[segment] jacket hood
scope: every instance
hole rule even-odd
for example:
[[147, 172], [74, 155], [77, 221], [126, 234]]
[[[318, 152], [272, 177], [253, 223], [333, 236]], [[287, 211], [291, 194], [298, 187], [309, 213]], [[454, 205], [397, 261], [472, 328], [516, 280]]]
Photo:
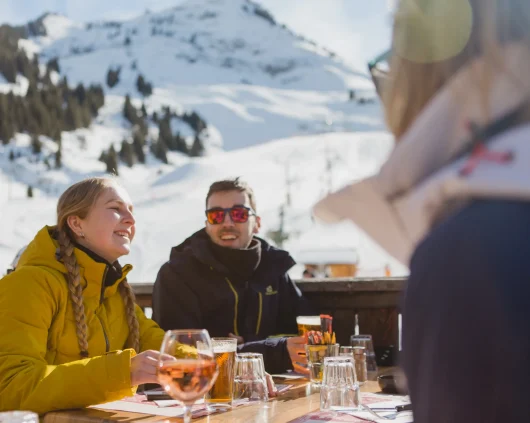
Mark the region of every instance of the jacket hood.
[[[471, 173], [463, 176], [462, 169], [469, 162], [470, 154], [460, 154], [470, 147], [471, 132], [469, 122], [484, 127], [500, 119], [527, 102], [530, 97], [530, 80], [526, 78], [513, 78], [530, 68], [530, 53], [525, 46], [514, 44], [504, 48], [503, 70], [492, 76], [487, 104], [476, 81], [483, 79], [490, 68], [479, 58], [456, 74], [425, 108], [399, 142], [378, 175], [348, 186], [321, 200], [314, 208], [315, 216], [330, 223], [346, 219], [352, 220], [393, 256], [407, 265], [415, 248], [437, 222], [460, 209], [474, 199], [511, 199], [530, 200], [530, 124], [526, 123], [510, 127], [488, 141], [487, 150], [511, 153], [513, 158], [509, 163], [497, 163], [488, 159], [479, 160]], [[489, 118], [485, 118], [484, 109], [489, 110]]]
[[[18, 262], [17, 269], [26, 266], [37, 266], [52, 269], [63, 274], [66, 279], [67, 270], [64, 264], [57, 259], [59, 244], [52, 236], [55, 226], [45, 226], [40, 230], [32, 241], [27, 245]], [[108, 264], [97, 262], [82, 250], [74, 247], [74, 253], [80, 268], [82, 283], [85, 289], [83, 295], [100, 295]], [[119, 284], [127, 275], [132, 269], [132, 265], [125, 265], [122, 269], [122, 275], [114, 285], [105, 289], [105, 297], [111, 295], [116, 291]]]
[[[214, 256], [211, 250], [211, 241], [205, 229], [203, 228], [192, 235], [179, 245], [172, 248], [169, 263], [177, 268], [192, 257], [207, 266], [211, 267], [217, 271], [224, 274], [228, 273], [227, 267]], [[271, 245], [261, 238], [253, 236], [261, 245], [261, 261], [255, 273], [260, 273], [265, 270], [269, 271], [273, 268], [279, 274], [284, 274], [295, 265], [295, 262], [288, 252], [277, 248]]]

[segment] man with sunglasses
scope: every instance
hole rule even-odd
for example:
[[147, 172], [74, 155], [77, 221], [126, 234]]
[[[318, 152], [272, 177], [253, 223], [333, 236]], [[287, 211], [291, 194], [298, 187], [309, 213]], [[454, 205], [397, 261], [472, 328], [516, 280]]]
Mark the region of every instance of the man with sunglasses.
[[296, 316], [310, 313], [299, 290], [286, 273], [295, 263], [288, 253], [272, 246], [262, 239], [255, 236], [260, 229], [261, 219], [256, 213], [256, 205], [253, 191], [244, 181], [237, 179], [218, 181], [211, 185], [206, 198], [206, 218], [205, 227], [192, 235], [180, 245], [172, 249], [169, 262], [165, 263], [160, 270], [153, 290], [153, 318], [164, 330], [202, 328], [207, 329], [212, 337], [234, 337], [238, 339], [240, 352], [257, 352], [263, 354], [266, 370], [271, 373], [280, 373], [290, 369], [307, 373], [303, 338], [278, 336], [297, 333]]

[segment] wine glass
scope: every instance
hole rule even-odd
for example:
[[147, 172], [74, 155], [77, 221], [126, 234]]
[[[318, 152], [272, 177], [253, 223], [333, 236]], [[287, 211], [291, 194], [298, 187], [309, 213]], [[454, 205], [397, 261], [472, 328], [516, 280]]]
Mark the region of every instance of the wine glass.
[[158, 371], [158, 380], [168, 394], [173, 398], [183, 403], [184, 409], [184, 423], [191, 423], [192, 407], [195, 402], [202, 397], [211, 389], [218, 375], [218, 366], [214, 356], [211, 340], [209, 334], [206, 330], [173, 330], [166, 332], [161, 348]]

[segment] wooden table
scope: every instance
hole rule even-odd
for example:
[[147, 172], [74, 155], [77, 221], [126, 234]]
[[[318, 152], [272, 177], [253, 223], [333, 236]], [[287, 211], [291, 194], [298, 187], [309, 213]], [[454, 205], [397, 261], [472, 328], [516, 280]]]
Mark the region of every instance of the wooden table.
[[[291, 389], [277, 398], [265, 403], [240, 407], [228, 412], [216, 414], [200, 418], [193, 419], [193, 423], [266, 423], [270, 422], [279, 423], [285, 423], [319, 409], [320, 405], [320, 396], [318, 391], [311, 387], [307, 381], [289, 383], [295, 385]], [[181, 418], [168, 418], [157, 416], [126, 412], [102, 410], [89, 408], [78, 410], [72, 410], [47, 413], [44, 417], [44, 423], [69, 423], [76, 422], [93, 423], [116, 422], [140, 422], [144, 423], [157, 422], [182, 422]], [[362, 386], [361, 392], [380, 392], [377, 382], [368, 382]]]

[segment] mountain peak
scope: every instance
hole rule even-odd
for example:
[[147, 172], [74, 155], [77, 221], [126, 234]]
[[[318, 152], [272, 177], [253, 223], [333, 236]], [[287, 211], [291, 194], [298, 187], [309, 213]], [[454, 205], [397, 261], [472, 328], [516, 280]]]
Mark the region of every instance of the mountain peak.
[[57, 57], [61, 62], [68, 61], [69, 67], [75, 70], [71, 82], [89, 82], [105, 84], [106, 70], [111, 69], [121, 69], [121, 81], [128, 82], [115, 85], [114, 92], [121, 95], [134, 92], [134, 84], [140, 73], [157, 88], [175, 85], [217, 84], [221, 83], [255, 85], [261, 85], [277, 88], [331, 90], [345, 90], [350, 85], [348, 79], [352, 77], [359, 78], [360, 74], [322, 47], [292, 32], [284, 25], [278, 25], [272, 14], [256, 2], [249, 0], [191, 0], [172, 8], [142, 15], [133, 19], [116, 22], [92, 22], [80, 27], [67, 20], [46, 18], [44, 22], [48, 35], [41, 43], [42, 55], [48, 59]]

